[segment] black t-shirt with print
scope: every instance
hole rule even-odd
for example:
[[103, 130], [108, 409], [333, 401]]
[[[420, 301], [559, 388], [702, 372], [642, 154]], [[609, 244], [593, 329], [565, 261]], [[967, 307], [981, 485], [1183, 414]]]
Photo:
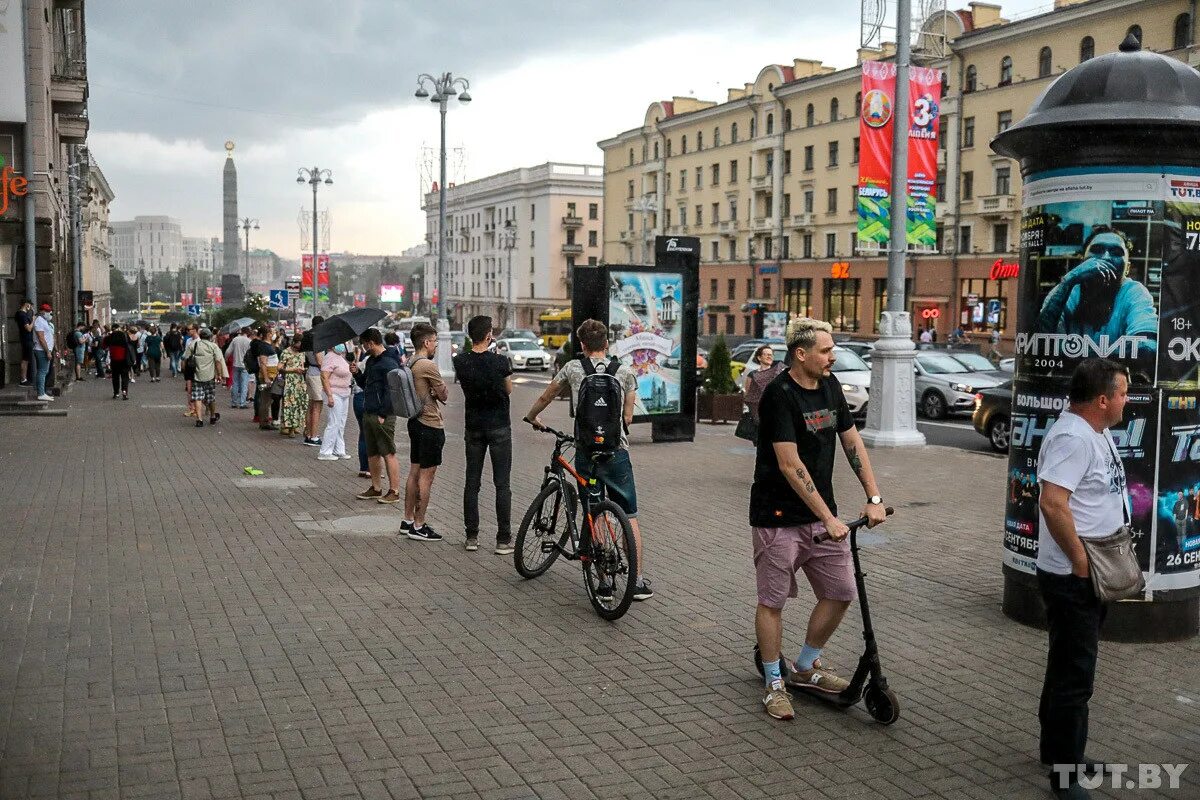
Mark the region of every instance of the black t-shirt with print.
[[811, 390], [803, 388], [792, 379], [789, 372], [784, 372], [771, 382], [764, 392], [759, 407], [760, 421], [755, 473], [749, 508], [750, 525], [758, 527], [788, 527], [820, 521], [796, 493], [780, 469], [772, 443], [777, 442], [795, 442], [800, 457], [818, 492], [833, 513], [837, 513], [833, 492], [832, 477], [837, 435], [853, 426], [853, 419], [838, 380], [833, 376], [823, 378], [818, 388]]
[[463, 388], [465, 399], [465, 429], [473, 431], [491, 430], [510, 427], [510, 399], [505, 387], [505, 379], [513, 373], [509, 360], [500, 354], [488, 352], [478, 353], [469, 350], [455, 356], [453, 361], [458, 382]]

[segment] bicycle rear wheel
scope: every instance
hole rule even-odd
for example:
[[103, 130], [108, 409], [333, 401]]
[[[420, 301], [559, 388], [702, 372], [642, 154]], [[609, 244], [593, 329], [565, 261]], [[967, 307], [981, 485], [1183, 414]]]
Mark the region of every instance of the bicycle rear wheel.
[[[555, 480], [545, 486], [530, 505], [522, 521], [515, 541], [514, 564], [517, 572], [525, 579], [535, 578], [543, 574], [554, 562], [571, 535], [567, 516], [575, 514], [575, 496], [571, 487]], [[547, 552], [544, 543], [553, 543], [554, 547]]]
[[623, 510], [610, 500], [603, 500], [592, 505], [590, 557], [583, 565], [585, 588], [594, 609], [603, 619], [611, 621], [618, 619], [627, 611], [632, 601], [638, 572], [635, 541], [630, 521]]

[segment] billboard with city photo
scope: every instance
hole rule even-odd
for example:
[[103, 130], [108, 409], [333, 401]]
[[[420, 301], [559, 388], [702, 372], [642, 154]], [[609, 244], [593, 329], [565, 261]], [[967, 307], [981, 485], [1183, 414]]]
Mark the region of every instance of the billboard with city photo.
[[381, 284], [379, 288], [379, 294], [380, 302], [387, 303], [403, 303], [405, 287], [403, 284]]
[[681, 413], [681, 374], [683, 289], [681, 275], [675, 272], [648, 272], [614, 269], [609, 271], [609, 321], [611, 352], [634, 371], [638, 384], [638, 394], [635, 416]]

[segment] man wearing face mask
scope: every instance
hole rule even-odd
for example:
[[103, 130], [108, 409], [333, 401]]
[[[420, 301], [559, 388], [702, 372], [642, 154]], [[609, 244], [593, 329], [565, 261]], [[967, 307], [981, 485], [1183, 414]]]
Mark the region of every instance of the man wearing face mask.
[[321, 437], [322, 442], [318, 460], [329, 461], [349, 458], [345, 447], [344, 432], [351, 400], [351, 372], [346, 356], [346, 344], [338, 344], [326, 351], [321, 361], [320, 374], [325, 404], [328, 408], [324, 432]]
[[53, 316], [51, 306], [45, 303], [40, 306], [39, 315], [34, 319], [33, 326], [34, 341], [33, 350], [36, 372], [36, 379], [37, 399], [43, 401], [53, 401], [54, 397], [48, 394], [47, 387], [47, 378], [54, 352], [55, 329], [52, 323]]
[[1099, 227], [1084, 246], [1085, 260], [1067, 273], [1044, 300], [1038, 319], [1038, 332], [1085, 335], [1097, 343], [1102, 335], [1111, 343], [1123, 336], [1143, 336], [1149, 339], [1138, 348], [1138, 355], [1154, 354], [1159, 322], [1152, 295], [1144, 285], [1128, 276], [1130, 244], [1120, 232]]

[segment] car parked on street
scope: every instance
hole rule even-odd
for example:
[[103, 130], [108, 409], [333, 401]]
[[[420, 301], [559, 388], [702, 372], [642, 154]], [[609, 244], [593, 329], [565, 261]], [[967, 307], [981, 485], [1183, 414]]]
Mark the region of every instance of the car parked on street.
[[941, 419], [952, 413], [973, 411], [975, 403], [975, 393], [981, 389], [994, 387], [1005, 381], [998, 378], [971, 371], [965, 364], [945, 352], [929, 351], [919, 351], [914, 359], [914, 365], [918, 412], [929, 419]]
[[972, 418], [974, 428], [989, 440], [989, 444], [996, 453], [1008, 453], [1011, 431], [1012, 380], [994, 387], [982, 389], [975, 394], [975, 407]]
[[875, 343], [872, 341], [864, 341], [848, 340], [846, 341], [837, 342], [837, 346], [856, 354], [869, 366], [872, 359]]
[[551, 356], [543, 351], [536, 342], [523, 338], [507, 338], [496, 341], [496, 352], [508, 359], [513, 370], [539, 370], [544, 372], [549, 370], [551, 365]]
[[1005, 372], [992, 363], [988, 358], [975, 351], [957, 350], [949, 350], [948, 354], [968, 367], [971, 372], [986, 375], [1005, 381], [1012, 376]]

